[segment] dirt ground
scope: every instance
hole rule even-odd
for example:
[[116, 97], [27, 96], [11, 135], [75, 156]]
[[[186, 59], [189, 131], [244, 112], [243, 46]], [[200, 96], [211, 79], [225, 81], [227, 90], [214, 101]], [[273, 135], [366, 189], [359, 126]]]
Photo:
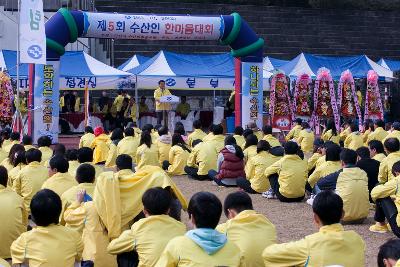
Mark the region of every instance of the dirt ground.
[[[278, 238], [278, 242], [286, 242], [303, 238], [305, 236], [318, 231], [312, 220], [312, 211], [311, 206], [304, 202], [300, 203], [282, 203], [277, 200], [268, 200], [258, 195], [251, 195], [253, 202], [254, 209], [263, 214], [276, 226]], [[377, 266], [376, 262], [376, 258], [380, 245], [387, 240], [395, 237], [392, 233], [384, 234], [378, 234], [369, 232], [368, 228], [374, 222], [373, 217], [373, 211], [371, 211], [367, 220], [363, 225], [353, 225], [345, 226], [345, 230], [353, 230], [362, 236], [366, 244], [366, 266]], [[173, 178], [176, 183], [188, 200], [195, 193], [201, 191], [208, 191], [217, 195], [223, 203], [226, 195], [237, 190], [236, 188], [225, 188], [212, 185], [211, 182], [203, 182], [190, 180], [185, 176], [177, 176]], [[188, 223], [188, 218], [187, 214], [183, 214], [182, 218], [184, 222]], [[221, 222], [225, 221], [226, 217], [222, 214]]]

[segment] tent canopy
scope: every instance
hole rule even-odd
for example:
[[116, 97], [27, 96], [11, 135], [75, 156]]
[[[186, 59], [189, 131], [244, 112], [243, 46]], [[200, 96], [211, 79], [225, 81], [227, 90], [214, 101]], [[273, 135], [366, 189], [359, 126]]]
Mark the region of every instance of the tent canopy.
[[151, 58], [149, 57], [144, 56], [137, 54], [130, 58], [118, 67], [119, 70], [126, 71], [134, 68], [144, 63]]
[[381, 58], [378, 62], [378, 64], [392, 71], [399, 71], [400, 69], [400, 61], [398, 60], [393, 60]]
[[273, 58], [268, 56], [263, 59], [263, 66], [264, 70], [270, 71], [270, 72], [276, 69], [278, 69], [282, 66], [289, 62], [289, 60], [284, 60]]
[[[4, 69], [8, 69], [7, 70], [9, 74], [13, 78], [17, 76], [17, 66], [16, 68], [17, 62], [17, 55], [16, 51], [6, 50], [0, 50], [0, 68]], [[19, 73], [21, 78], [27, 78], [28, 76], [28, 64], [21, 64], [20, 67]]]

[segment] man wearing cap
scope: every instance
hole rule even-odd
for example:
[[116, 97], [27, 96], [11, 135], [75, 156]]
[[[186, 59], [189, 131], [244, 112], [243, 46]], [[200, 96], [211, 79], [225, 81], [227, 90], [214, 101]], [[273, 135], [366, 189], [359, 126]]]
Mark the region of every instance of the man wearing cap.
[[302, 129], [301, 125], [302, 123], [302, 119], [300, 118], [296, 118], [295, 122], [296, 124], [285, 137], [286, 141], [293, 140], [297, 140], [298, 137], [300, 132]]

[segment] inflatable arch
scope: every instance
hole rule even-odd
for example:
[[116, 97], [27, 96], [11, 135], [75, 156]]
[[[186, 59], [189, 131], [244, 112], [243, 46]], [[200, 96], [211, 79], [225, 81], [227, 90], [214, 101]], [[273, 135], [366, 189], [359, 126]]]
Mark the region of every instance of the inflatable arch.
[[97, 13], [78, 11], [71, 11], [62, 7], [58, 12], [53, 15], [45, 24], [47, 51], [47, 65], [35, 65], [35, 78], [33, 94], [34, 106], [42, 108], [34, 108], [34, 122], [33, 133], [35, 141], [40, 135], [49, 135], [53, 137], [53, 142], [58, 142], [59, 91], [58, 87], [59, 71], [59, 59], [64, 53], [66, 44], [75, 42], [78, 37], [125, 39], [160, 40], [217, 40], [222, 44], [230, 46], [232, 54], [235, 58], [235, 125], [245, 125], [251, 121], [256, 122], [260, 128], [262, 124], [262, 96], [263, 92], [262, 83], [262, 59], [264, 42], [236, 12], [230, 15], [212, 16], [164, 15]]

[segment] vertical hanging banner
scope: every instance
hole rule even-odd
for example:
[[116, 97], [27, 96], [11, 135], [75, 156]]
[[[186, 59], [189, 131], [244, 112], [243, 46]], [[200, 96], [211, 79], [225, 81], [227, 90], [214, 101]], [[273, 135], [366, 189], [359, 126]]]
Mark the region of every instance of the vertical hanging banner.
[[46, 64], [46, 37], [44, 24], [43, 1], [41, 0], [21, 0], [20, 21], [20, 31], [19, 35], [20, 49], [20, 63]]
[[59, 80], [56, 78], [59, 77], [59, 61], [48, 61], [46, 65], [35, 65], [35, 88], [33, 101], [34, 116], [33, 137], [36, 144], [38, 138], [44, 135], [48, 136], [52, 139], [52, 143], [58, 143], [59, 121]]
[[242, 116], [242, 127], [244, 127], [250, 122], [255, 122], [259, 128], [262, 128], [263, 116], [262, 118], [263, 102], [263, 63], [253, 62], [242, 62], [242, 104], [241, 108]]

